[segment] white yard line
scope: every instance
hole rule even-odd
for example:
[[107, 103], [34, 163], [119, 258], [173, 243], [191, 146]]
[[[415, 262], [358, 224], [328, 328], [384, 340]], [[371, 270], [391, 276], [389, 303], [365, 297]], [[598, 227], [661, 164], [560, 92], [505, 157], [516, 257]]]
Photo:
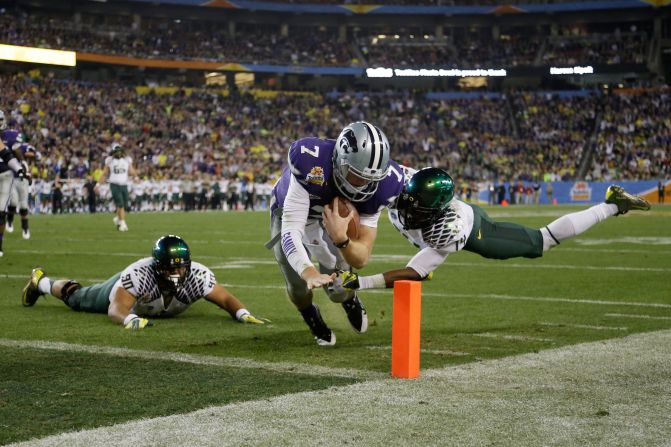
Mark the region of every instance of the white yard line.
[[549, 342], [553, 342], [555, 339], [547, 338], [543, 338], [527, 336], [519, 335], [513, 335], [494, 333], [485, 332], [483, 333], [458, 333], [454, 335], [461, 336], [470, 336], [488, 338], [496, 338], [508, 340], [519, 341], [530, 341]]
[[[438, 355], [457, 356], [467, 356], [472, 355], [465, 352], [446, 350], [421, 349], [420, 349], [421, 353]], [[391, 351], [392, 347], [390, 346], [366, 346], [367, 349], [372, 350], [378, 350]]]
[[46, 341], [14, 340], [0, 338], [0, 346], [15, 348], [25, 348], [111, 355], [121, 357], [147, 359], [237, 368], [262, 369], [276, 372], [314, 376], [339, 377], [362, 379], [374, 379], [384, 377], [383, 373], [346, 368], [332, 368], [307, 364], [284, 362], [264, 362], [244, 358], [222, 357], [171, 352], [137, 350], [104, 346], [88, 345]]
[[505, 358], [425, 371], [418, 380], [387, 379], [207, 408], [188, 413], [136, 421], [31, 440], [17, 445], [77, 447], [157, 445], [166, 447], [244, 445], [324, 445], [328, 446], [357, 445], [375, 446], [404, 445], [598, 445], [606, 446], [665, 445], [671, 437], [669, 390], [671, 386], [671, 331], [659, 331]]
[[630, 328], [626, 327], [602, 326], [596, 325], [576, 324], [566, 323], [541, 322], [539, 324], [543, 326], [552, 327], [566, 327], [582, 329], [598, 330], [621, 331], [626, 331]]
[[642, 319], [663, 320], [671, 320], [671, 316], [655, 316], [640, 314], [631, 314], [611, 313], [607, 313], [603, 315], [607, 316], [605, 317], [622, 318]]

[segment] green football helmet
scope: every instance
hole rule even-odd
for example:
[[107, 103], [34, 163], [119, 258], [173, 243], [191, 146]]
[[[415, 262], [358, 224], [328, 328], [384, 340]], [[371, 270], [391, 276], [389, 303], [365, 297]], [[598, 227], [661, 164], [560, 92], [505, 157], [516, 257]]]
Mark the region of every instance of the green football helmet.
[[427, 227], [433, 224], [443, 215], [454, 195], [454, 181], [447, 172], [438, 168], [429, 167], [416, 172], [406, 184], [397, 200], [396, 206], [398, 213], [399, 220], [405, 229], [419, 229]]
[[190, 249], [186, 243], [181, 237], [173, 235], [167, 235], [158, 239], [154, 245], [152, 253], [156, 270], [162, 283], [167, 284], [175, 289], [175, 291], [179, 291], [184, 284], [187, 276], [190, 271], [191, 263]]
[[123, 157], [124, 153], [124, 148], [118, 143], [113, 143], [111, 147], [110, 155], [115, 158], [119, 158]]

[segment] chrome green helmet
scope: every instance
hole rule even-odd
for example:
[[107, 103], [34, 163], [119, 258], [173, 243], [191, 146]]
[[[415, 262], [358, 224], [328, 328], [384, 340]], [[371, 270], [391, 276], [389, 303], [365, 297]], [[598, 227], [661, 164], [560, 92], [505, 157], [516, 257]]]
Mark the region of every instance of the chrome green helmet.
[[158, 239], [154, 245], [152, 253], [154, 264], [160, 280], [167, 281], [167, 285], [174, 286], [175, 291], [179, 291], [184, 284], [187, 276], [190, 270], [191, 262], [190, 250], [187, 244], [181, 237], [173, 235], [167, 235]]
[[446, 211], [454, 195], [454, 181], [447, 172], [438, 168], [429, 167], [416, 172], [405, 185], [397, 201], [396, 205], [399, 220], [405, 229], [419, 229], [427, 227], [436, 222]]
[[110, 154], [112, 157], [116, 158], [120, 158], [124, 156], [124, 148], [118, 143], [113, 143], [111, 147]]

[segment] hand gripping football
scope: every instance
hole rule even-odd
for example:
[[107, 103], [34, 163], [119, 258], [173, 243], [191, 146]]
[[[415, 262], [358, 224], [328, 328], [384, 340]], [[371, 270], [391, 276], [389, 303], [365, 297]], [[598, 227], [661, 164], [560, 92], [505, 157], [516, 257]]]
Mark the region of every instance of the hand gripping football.
[[331, 209], [335, 210], [335, 204], [338, 200], [338, 212], [341, 217], [347, 217], [352, 210], [354, 212], [353, 217], [348, 226], [347, 235], [350, 239], [355, 240], [359, 239], [359, 225], [360, 227], [359, 213], [351, 202], [344, 198], [340, 197], [335, 197], [330, 205]]

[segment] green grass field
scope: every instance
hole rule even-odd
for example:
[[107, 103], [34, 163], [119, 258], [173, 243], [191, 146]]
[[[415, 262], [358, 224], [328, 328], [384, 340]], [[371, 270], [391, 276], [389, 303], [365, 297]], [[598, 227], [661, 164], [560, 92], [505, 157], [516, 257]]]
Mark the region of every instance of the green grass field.
[[[387, 377], [390, 369], [392, 294], [391, 290], [361, 293], [372, 325], [366, 335], [354, 334], [340, 305], [331, 303], [321, 291], [315, 295], [325, 319], [337, 334], [338, 344], [332, 349], [317, 347], [304, 323], [285, 295], [282, 277], [271, 253], [262, 246], [269, 236], [267, 213], [207, 213], [131, 214], [128, 234], [115, 231], [109, 215], [31, 216], [32, 240], [22, 241], [18, 232], [5, 235], [5, 256], [0, 259], [0, 302], [3, 306], [0, 337], [0, 444], [148, 418], [184, 413], [211, 406], [264, 399], [306, 391], [315, 391]], [[490, 261], [464, 251], [449, 257], [431, 282], [423, 283], [422, 332], [422, 370], [431, 370], [671, 328], [671, 208], [656, 207], [650, 213], [634, 213], [606, 221], [573, 241], [566, 242], [538, 260]], [[85, 285], [104, 280], [140, 257], [150, 256], [152, 243], [167, 232], [180, 235], [190, 244], [193, 259], [210, 267], [225, 286], [240, 298], [253, 313], [272, 320], [272, 326], [241, 325], [211, 304], [202, 300], [176, 319], [155, 320], [155, 327], [131, 334], [102, 315], [75, 313], [54, 298], [40, 299], [33, 308], [22, 308], [19, 294], [34, 266], [43, 266], [51, 278], [75, 278]], [[363, 273], [373, 273], [403, 266], [416, 250], [392, 228], [383, 215], [373, 259]], [[538, 227], [577, 207], [489, 208], [492, 217]], [[180, 362], [167, 357], [176, 353], [207, 361]], [[134, 355], [135, 351], [160, 353], [152, 356]]]

